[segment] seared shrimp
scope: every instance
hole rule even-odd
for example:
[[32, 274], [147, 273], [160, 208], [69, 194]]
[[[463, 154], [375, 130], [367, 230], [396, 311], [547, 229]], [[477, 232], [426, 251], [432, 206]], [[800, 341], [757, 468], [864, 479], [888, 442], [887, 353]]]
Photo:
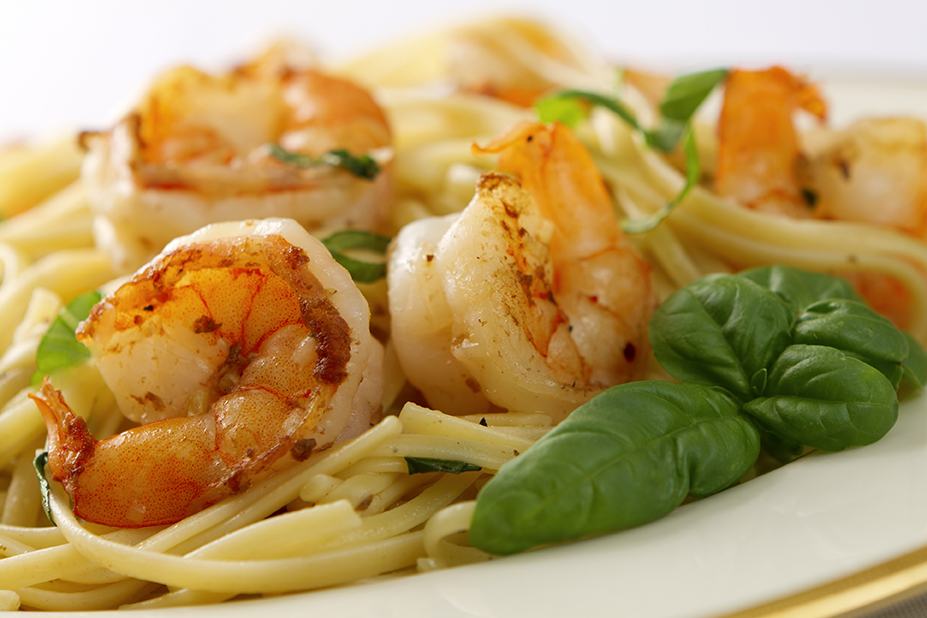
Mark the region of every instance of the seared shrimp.
[[287, 467], [340, 439], [359, 434], [378, 418], [382, 383], [382, 347], [370, 336], [368, 305], [346, 271], [334, 261], [326, 249], [292, 220], [267, 220], [212, 225], [171, 243], [161, 255], [93, 309], [78, 331], [125, 415], [145, 424], [98, 442], [48, 381], [35, 400], [47, 426], [50, 471], [72, 497], [78, 515], [90, 521], [113, 526], [136, 527], [173, 523], [249, 486], [275, 470]]
[[[208, 75], [191, 67], [176, 68], [160, 76], [136, 108], [108, 132], [84, 134], [83, 141], [89, 150], [82, 174], [94, 212], [96, 243], [110, 252], [116, 265], [128, 272], [150, 259], [172, 238], [189, 233], [209, 223], [249, 218], [280, 217], [293, 218], [309, 230], [325, 227], [378, 228], [388, 211], [392, 194], [390, 156], [391, 133], [385, 115], [369, 93], [350, 82], [312, 70], [276, 48], [258, 60], [223, 76]], [[368, 155], [380, 161], [380, 172], [372, 180], [333, 165], [301, 166], [282, 159], [272, 144], [288, 152], [315, 159], [333, 150], [344, 150], [355, 156]]]
[[723, 105], [718, 127], [718, 158], [714, 189], [719, 195], [730, 197], [751, 208], [793, 217], [809, 217], [811, 211], [799, 185], [797, 165], [799, 153], [799, 141], [793, 118], [795, 112], [801, 108], [824, 120], [827, 107], [816, 87], [794, 76], [780, 66], [761, 71], [732, 70], [727, 80]]
[[841, 131], [819, 131], [806, 137], [806, 153], [800, 162], [803, 179], [816, 196], [815, 215], [822, 218], [854, 221], [892, 227], [923, 237], [927, 232], [927, 126], [922, 120], [900, 117], [862, 119]]
[[473, 200], [459, 216], [422, 220], [405, 227], [396, 239], [389, 260], [389, 295], [393, 337], [398, 356], [410, 382], [421, 390], [432, 405], [452, 414], [481, 413], [492, 405], [511, 410], [548, 412], [558, 420], [603, 389], [641, 376], [646, 367], [649, 348], [647, 327], [655, 302], [649, 267], [622, 233], [603, 182], [589, 154], [570, 130], [562, 126], [523, 123], [479, 151], [499, 154], [499, 169], [510, 174], [490, 173], [481, 176]]

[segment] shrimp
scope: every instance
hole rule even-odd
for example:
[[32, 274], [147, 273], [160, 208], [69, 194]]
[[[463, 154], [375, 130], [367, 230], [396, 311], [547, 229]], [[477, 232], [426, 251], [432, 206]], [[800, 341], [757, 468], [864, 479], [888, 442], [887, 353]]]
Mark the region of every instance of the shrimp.
[[[250, 218], [279, 217], [295, 219], [308, 229], [347, 227], [377, 229], [385, 220], [392, 196], [391, 131], [384, 113], [368, 92], [350, 82], [305, 67], [305, 61], [293, 59], [298, 55], [275, 47], [256, 60], [225, 75], [209, 75], [186, 65], [161, 74], [139, 104], [108, 132], [83, 134], [82, 141], [88, 150], [81, 173], [95, 217], [94, 231], [97, 244], [107, 250], [116, 266], [127, 273], [151, 258], [172, 238], [189, 233], [209, 223]], [[289, 153], [315, 158], [334, 150], [344, 150], [355, 156], [369, 155], [380, 163], [380, 171], [371, 181], [334, 165], [300, 166], [285, 160], [270, 145], [276, 145]]]
[[922, 237], [927, 236], [927, 125], [921, 120], [903, 117], [864, 118], [838, 132], [822, 130], [806, 136], [805, 154], [800, 161], [802, 178], [816, 196], [815, 217], [860, 222], [892, 227]]
[[370, 336], [368, 305], [348, 274], [317, 241], [292, 220], [274, 219], [215, 224], [168, 244], [163, 253], [95, 307], [76, 335], [86, 345], [124, 415], [143, 424], [100, 442], [95, 439], [48, 380], [34, 398], [48, 429], [49, 471], [73, 499], [76, 514], [89, 521], [112, 526], [137, 527], [175, 523], [320, 450], [360, 433], [379, 418], [382, 387], [382, 346]]
[[797, 166], [799, 151], [799, 139], [793, 120], [794, 112], [802, 108], [822, 120], [826, 118], [826, 105], [816, 87], [796, 77], [780, 66], [761, 71], [734, 70], [728, 76], [718, 128], [718, 157], [714, 188], [719, 195], [732, 198], [750, 208], [792, 217], [810, 217], [811, 211], [799, 184]]
[[389, 297], [393, 339], [399, 359], [410, 382], [422, 392], [430, 404], [452, 414], [479, 413], [498, 407], [511, 410], [547, 412], [558, 421], [604, 388], [642, 376], [649, 356], [648, 321], [656, 303], [649, 267], [621, 231], [608, 194], [591, 157], [571, 131], [559, 124], [547, 125], [524, 122], [477, 152], [499, 154], [500, 171], [481, 175], [474, 198], [460, 215], [420, 220], [402, 229], [391, 249], [388, 264]]

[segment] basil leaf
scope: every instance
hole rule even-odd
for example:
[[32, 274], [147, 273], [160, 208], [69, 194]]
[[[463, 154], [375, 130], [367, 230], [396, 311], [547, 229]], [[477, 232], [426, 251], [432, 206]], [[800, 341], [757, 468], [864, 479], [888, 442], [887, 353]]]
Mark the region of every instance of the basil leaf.
[[921, 344], [908, 333], [903, 333], [908, 343], [908, 355], [903, 362], [903, 382], [921, 390], [927, 383], [927, 353]]
[[786, 349], [770, 369], [766, 396], [747, 402], [743, 408], [761, 427], [785, 440], [828, 451], [836, 451], [872, 443], [883, 437], [894, 424], [898, 414], [898, 403], [894, 387], [881, 372], [860, 360], [831, 347], [806, 345], [793, 345]]
[[385, 255], [391, 239], [374, 233], [360, 230], [344, 230], [332, 234], [322, 241], [335, 260], [349, 271], [354, 281], [361, 283], [372, 283], [386, 276], [386, 262], [367, 262], [355, 259], [347, 255], [342, 251], [355, 250], [364, 250]]
[[41, 501], [43, 509], [50, 523], [56, 525], [51, 509], [50, 500], [50, 485], [45, 475], [45, 467], [48, 461], [48, 451], [40, 451], [33, 460], [33, 465], [37, 476], [41, 494]]
[[761, 267], [739, 272], [738, 276], [748, 279], [778, 294], [798, 313], [817, 301], [832, 299], [844, 299], [865, 302], [849, 282], [842, 278], [780, 265]]
[[881, 371], [897, 389], [903, 374], [902, 362], [908, 357], [908, 339], [891, 322], [862, 303], [843, 299], [834, 299], [814, 303], [797, 316], [793, 329], [793, 343], [801, 344], [830, 346], [856, 357]]
[[[658, 128], [647, 135], [648, 144], [659, 150], [670, 152], [674, 150], [687, 131], [691, 132], [689, 121], [714, 88], [725, 79], [729, 71], [725, 69], [715, 69], [702, 72], [683, 75], [675, 78], [667, 88], [660, 106], [661, 120]], [[693, 160], [688, 153], [686, 157], [687, 169], [687, 177], [692, 176], [691, 166], [693, 161], [698, 166], [697, 149]], [[700, 170], [694, 181], [699, 181]], [[676, 202], [682, 200], [681, 195]]]
[[58, 370], [83, 364], [90, 359], [90, 350], [76, 339], [75, 332], [79, 323], [88, 317], [93, 306], [102, 299], [102, 294], [95, 291], [78, 297], [61, 310], [38, 345], [36, 356], [37, 371], [32, 380], [36, 384], [46, 375]]
[[733, 485], [757, 460], [760, 441], [757, 429], [739, 411], [738, 403], [721, 389], [653, 381], [624, 384], [607, 390], [580, 407], [524, 453], [503, 466], [479, 493], [468, 537], [471, 544], [492, 554], [509, 554], [539, 545], [640, 525], [668, 514], [690, 494], [703, 497]]
[[701, 177], [701, 169], [696, 142], [691, 128], [686, 128], [683, 144], [686, 161], [686, 180], [683, 188], [677, 196], [656, 213], [643, 219], [625, 220], [622, 224], [623, 230], [629, 234], [643, 233], [655, 229], [676, 207], [698, 183]]
[[270, 155], [287, 164], [302, 168], [324, 166], [339, 167], [363, 179], [371, 180], [375, 178], [380, 171], [380, 167], [373, 158], [366, 154], [357, 156], [351, 155], [347, 150], [341, 149], [332, 150], [318, 157], [312, 157], [287, 151], [276, 144], [270, 144]]
[[568, 108], [559, 102], [563, 100], [575, 100], [584, 101], [592, 105], [606, 108], [617, 115], [630, 126], [646, 135], [648, 131], [641, 125], [631, 110], [619, 99], [591, 91], [571, 89], [557, 92], [543, 98], [536, 106], [540, 118], [540, 112], [543, 111], [548, 114], [553, 110], [561, 111]]
[[760, 427], [761, 445], [762, 450], [768, 455], [780, 463], [784, 464], [794, 460], [804, 452], [804, 447], [800, 444], [780, 437]]
[[688, 122], [711, 92], [728, 77], [729, 69], [721, 68], [678, 76], [668, 87], [661, 102], [660, 111], [663, 119], [683, 123]]
[[588, 116], [588, 109], [579, 102], [576, 98], [572, 98], [555, 95], [542, 98], [534, 104], [539, 121], [543, 123], [549, 123], [558, 122], [574, 129], [578, 124]]
[[790, 343], [792, 315], [787, 305], [775, 294], [744, 278], [731, 275], [713, 275], [680, 289], [667, 298], [652, 316], [649, 331], [655, 357], [669, 374], [681, 381], [726, 388], [743, 402], [761, 393], [760, 389], [765, 383], [765, 370]]
[[428, 458], [405, 457], [410, 475], [422, 473], [439, 472], [458, 474], [471, 471], [481, 471], [481, 467], [463, 461], [447, 460]]

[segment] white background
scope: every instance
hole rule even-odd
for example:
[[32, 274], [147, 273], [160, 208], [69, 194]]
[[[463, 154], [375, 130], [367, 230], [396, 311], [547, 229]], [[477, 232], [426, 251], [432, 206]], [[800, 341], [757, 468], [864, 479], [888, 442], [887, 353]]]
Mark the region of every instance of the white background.
[[778, 61], [804, 71], [810, 68], [902, 76], [927, 81], [927, 0], [635, 0], [537, 0], [533, 2], [476, 2], [429, 0], [341, 0], [322, 2], [287, 0], [228, 1], [166, 0], [147, 2], [96, 0], [29, 2], [0, 0], [0, 140], [40, 135], [59, 128], [102, 128], [121, 113], [129, 100], [159, 70], [184, 62], [212, 68], [222, 68], [277, 34], [295, 35], [312, 43], [324, 58], [339, 59], [431, 25], [496, 13], [524, 13], [549, 18], [584, 36], [618, 62], [634, 62], [659, 68], [703, 68], [713, 65], [756, 65]]

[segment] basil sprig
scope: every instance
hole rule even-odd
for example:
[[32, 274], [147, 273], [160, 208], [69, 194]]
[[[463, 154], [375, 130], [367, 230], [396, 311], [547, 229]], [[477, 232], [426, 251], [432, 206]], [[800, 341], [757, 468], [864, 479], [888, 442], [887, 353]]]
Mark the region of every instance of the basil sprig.
[[276, 144], [270, 144], [270, 154], [275, 158], [290, 165], [303, 168], [309, 167], [330, 166], [341, 168], [363, 179], [373, 180], [380, 171], [380, 167], [373, 158], [366, 154], [358, 156], [352, 155], [346, 150], [342, 149], [332, 150], [317, 157], [312, 157], [288, 151]]
[[667, 88], [660, 106], [661, 122], [653, 131], [642, 126], [630, 109], [619, 99], [594, 92], [579, 90], [564, 90], [544, 98], [535, 105], [541, 122], [558, 121], [573, 127], [585, 116], [585, 111], [578, 102], [604, 107], [617, 115], [630, 126], [642, 134], [649, 147], [664, 152], [671, 152], [682, 142], [686, 165], [685, 184], [679, 193], [659, 211], [650, 217], [622, 222], [626, 233], [642, 233], [652, 230], [669, 215], [699, 181], [701, 177], [701, 167], [698, 156], [698, 151], [691, 124], [691, 118], [713, 89], [728, 76], [728, 69], [715, 69], [707, 71], [679, 76]]
[[391, 239], [371, 232], [359, 230], [344, 230], [333, 233], [322, 241], [335, 260], [349, 271], [353, 280], [359, 283], [372, 283], [386, 276], [386, 262], [368, 262], [356, 259], [346, 255], [344, 251], [362, 250], [385, 256]]
[[90, 350], [77, 340], [75, 334], [78, 324], [87, 318], [93, 306], [103, 298], [101, 293], [94, 291], [78, 297], [61, 310], [38, 345], [36, 356], [37, 370], [32, 379], [32, 384], [38, 384], [47, 375], [55, 371], [83, 364], [90, 359]]
[[898, 414], [897, 386], [906, 383], [918, 388], [927, 382], [927, 354], [917, 342], [865, 305], [846, 280], [776, 265], [733, 275], [711, 275], [672, 294], [655, 313], [649, 327], [655, 357], [668, 373], [683, 383], [637, 382], [611, 388], [580, 407], [518, 458], [502, 467], [479, 494], [470, 530], [470, 543], [490, 553], [507, 554], [537, 546], [639, 525], [668, 514], [689, 495], [705, 496], [735, 483], [756, 462], [761, 446], [773, 457], [784, 460], [798, 456], [806, 447], [835, 451], [877, 442], [894, 425]]

